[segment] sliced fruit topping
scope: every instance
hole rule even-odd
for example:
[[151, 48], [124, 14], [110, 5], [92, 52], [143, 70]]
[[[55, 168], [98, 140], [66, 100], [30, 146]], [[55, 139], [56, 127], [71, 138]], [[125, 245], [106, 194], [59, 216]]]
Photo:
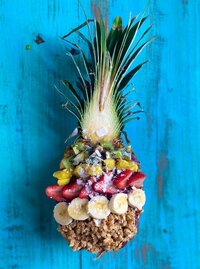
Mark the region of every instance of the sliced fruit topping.
[[61, 225], [67, 225], [71, 223], [73, 219], [69, 216], [68, 211], [68, 206], [66, 202], [59, 202], [61, 203], [57, 203], [56, 206], [55, 206], [53, 211], [54, 217], [57, 223]]
[[77, 181], [68, 185], [63, 188], [62, 195], [65, 199], [69, 201], [77, 197], [78, 197], [80, 192], [83, 187], [83, 184], [77, 183], [78, 179]]
[[72, 172], [68, 169], [62, 169], [64, 170], [57, 171], [53, 173], [53, 176], [58, 179], [57, 183], [59, 184], [57, 185], [63, 186], [69, 184], [70, 180], [72, 176]]
[[70, 179], [72, 175], [71, 171], [67, 170], [69, 169], [65, 169], [63, 170], [57, 171], [53, 173], [53, 176], [59, 180], [62, 179], [68, 179], [69, 178]]
[[110, 214], [110, 210], [108, 206], [109, 200], [104, 196], [94, 196], [88, 203], [88, 213], [93, 217], [99, 219], [104, 219]]
[[125, 146], [127, 147], [125, 148], [128, 153], [132, 153], [132, 149], [131, 145], [127, 145], [129, 146]]
[[107, 158], [109, 159], [105, 159], [104, 162], [105, 165], [107, 170], [113, 170], [115, 167], [115, 160], [111, 158]]
[[49, 186], [47, 187], [45, 193], [46, 191], [46, 194], [48, 197], [57, 201], [60, 202], [64, 200], [62, 196], [63, 186], [55, 185], [51, 186]]
[[88, 200], [86, 199], [82, 199], [78, 197], [78, 198], [73, 199], [70, 204], [69, 203], [68, 210], [69, 216], [76, 220], [86, 220], [89, 216], [88, 212], [87, 214], [87, 210]]
[[95, 181], [95, 177], [90, 177], [85, 185], [81, 190], [80, 194], [79, 195], [80, 198], [85, 199], [83, 198], [88, 198], [93, 195], [94, 195], [94, 190], [92, 189], [92, 185]]
[[57, 181], [58, 185], [63, 186], [69, 184], [70, 180], [70, 178], [65, 178], [67, 179], [60, 179]]
[[131, 175], [132, 175], [132, 171], [128, 170], [125, 170], [123, 171], [119, 174], [114, 177], [113, 184], [118, 188], [122, 190], [124, 190], [127, 186], [127, 182]]
[[139, 189], [135, 189], [131, 191], [128, 194], [128, 202], [130, 206], [138, 208], [140, 210], [142, 210], [142, 208], [144, 205], [146, 201], [146, 199], [145, 192], [143, 190]]
[[68, 170], [73, 170], [73, 168], [72, 164], [70, 160], [70, 158], [63, 158], [60, 164], [60, 169], [62, 169], [66, 168]]
[[112, 178], [113, 177], [112, 173], [104, 173], [97, 182], [94, 183], [92, 187], [93, 187], [93, 190], [99, 193], [110, 194], [108, 195], [113, 194], [114, 194], [118, 192], [118, 189], [113, 185]]
[[77, 142], [77, 148], [81, 151], [83, 151], [85, 149], [84, 145], [85, 144], [81, 142]]
[[87, 153], [86, 152], [82, 152], [78, 154], [73, 160], [73, 164], [75, 165], [79, 164], [79, 163], [84, 161], [87, 157]]
[[131, 177], [129, 179], [127, 183], [128, 188], [129, 187], [132, 187], [133, 186], [138, 188], [143, 187], [143, 181], [145, 180], [146, 176], [144, 173], [140, 172], [135, 172], [137, 173], [133, 173]]
[[127, 194], [122, 193], [118, 193], [118, 194], [113, 195], [109, 202], [109, 207], [111, 211], [112, 212], [118, 214], [124, 214], [126, 211], [127, 213], [128, 207]]
[[138, 165], [134, 162], [132, 161], [128, 161], [129, 165], [129, 168], [128, 169], [134, 172], [137, 172], [139, 169]]
[[79, 194], [79, 198], [84, 199], [89, 197], [89, 195], [87, 191], [86, 187], [83, 187], [80, 192]]
[[107, 141], [103, 141], [102, 143], [101, 141], [101, 146], [102, 146], [104, 150], [108, 150], [113, 151], [114, 149], [114, 148], [111, 142]]
[[135, 162], [131, 161], [124, 160], [120, 159], [122, 160], [118, 160], [116, 166], [116, 168], [120, 170], [123, 169], [127, 169], [135, 172], [138, 171], [138, 166]]
[[92, 175], [90, 176], [95, 176], [102, 175], [102, 166], [99, 164], [95, 164], [97, 165], [86, 165], [85, 169], [87, 174]]
[[86, 165], [81, 164], [79, 165], [77, 165], [74, 170], [73, 172], [73, 176], [74, 175], [77, 177], [83, 177], [81, 178], [86, 177], [89, 175], [87, 173], [86, 175], [85, 166]]
[[117, 150], [113, 152], [113, 156], [115, 159], [119, 159], [122, 158], [122, 153], [120, 149], [118, 150]]
[[80, 151], [76, 144], [75, 143], [72, 147], [74, 154], [77, 154], [75, 155], [79, 154]]

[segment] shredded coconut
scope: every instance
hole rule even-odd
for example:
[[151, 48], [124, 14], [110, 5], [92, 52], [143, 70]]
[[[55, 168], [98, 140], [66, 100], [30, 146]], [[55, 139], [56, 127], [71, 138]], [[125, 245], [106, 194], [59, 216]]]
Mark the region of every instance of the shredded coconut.
[[97, 155], [97, 156], [101, 157], [101, 154], [99, 150], [97, 149], [96, 148], [95, 152]]
[[83, 181], [81, 179], [77, 179], [76, 181], [78, 185], [82, 185], [83, 183]]
[[94, 217], [93, 221], [94, 220], [96, 226], [99, 227], [101, 223], [102, 220], [100, 219], [95, 219]]
[[87, 175], [85, 172], [84, 168], [80, 168], [79, 173], [80, 176], [82, 177], [86, 177]]
[[102, 187], [103, 192], [107, 192], [106, 191], [108, 187], [108, 186], [112, 185], [112, 181], [113, 175], [112, 173], [107, 174], [109, 173], [104, 173], [104, 180], [103, 189]]
[[85, 188], [87, 193], [89, 193], [93, 190], [91, 190], [91, 185], [87, 184], [86, 183]]
[[106, 135], [108, 132], [108, 130], [104, 127], [96, 131], [96, 133], [98, 137], [102, 137]]

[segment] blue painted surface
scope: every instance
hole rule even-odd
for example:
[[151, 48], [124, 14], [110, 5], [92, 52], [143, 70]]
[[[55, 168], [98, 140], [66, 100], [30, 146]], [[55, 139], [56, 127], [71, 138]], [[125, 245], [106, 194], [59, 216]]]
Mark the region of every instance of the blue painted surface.
[[[64, 46], [58, 38], [82, 21], [84, 17], [78, 1], [51, 0], [25, 1], [0, 1], [1, 48], [0, 53], [0, 136], [1, 190], [0, 269], [50, 268], [54, 269], [73, 268], [119, 269], [123, 268], [168, 269], [196, 269], [200, 268], [200, 219], [199, 215], [200, 193], [200, 119], [200, 78], [199, 27], [200, 2], [196, 0], [175, 0], [171, 1], [151, 0], [150, 17], [155, 26], [150, 34], [158, 36], [156, 40], [141, 57], [152, 61], [135, 78], [134, 83], [137, 90], [135, 97], [139, 99], [148, 113], [138, 122], [134, 122], [127, 127], [134, 149], [143, 165], [143, 169], [148, 175], [146, 182], [147, 203], [140, 222], [140, 231], [134, 240], [118, 253], [108, 253], [101, 259], [95, 260], [93, 255], [86, 252], [73, 253], [56, 230], [56, 225], [52, 217], [52, 210], [54, 203], [44, 196], [44, 190], [47, 185], [53, 183], [52, 172], [56, 169], [65, 146], [64, 141], [75, 125], [74, 120], [61, 108], [62, 98], [54, 89], [54, 84], [58, 85], [59, 79], [72, 77], [73, 67], [64, 54]], [[147, 1], [111, 0], [99, 4], [109, 14], [110, 23], [115, 15], [120, 15], [127, 21], [130, 10], [134, 14], [144, 9]], [[85, 0], [82, 3], [88, 15], [91, 15], [90, 2]], [[46, 41], [39, 45], [34, 42], [38, 33]], [[30, 49], [25, 48], [29, 43]]]

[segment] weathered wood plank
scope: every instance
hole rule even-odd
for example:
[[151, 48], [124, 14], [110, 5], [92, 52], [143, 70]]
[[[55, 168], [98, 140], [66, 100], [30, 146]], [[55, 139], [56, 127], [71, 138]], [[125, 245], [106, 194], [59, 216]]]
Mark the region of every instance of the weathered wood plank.
[[[200, 112], [200, 97], [199, 90], [200, 84], [199, 23], [200, 4], [198, 0], [169, 1], [155, 0], [150, 3], [150, 19], [154, 26], [151, 35], [157, 35], [157, 39], [140, 58], [148, 58], [152, 61], [138, 74], [134, 81], [136, 89], [135, 98], [139, 99], [147, 112], [140, 122], [135, 122], [127, 126], [135, 151], [142, 162], [144, 171], [149, 175], [146, 183], [147, 203], [140, 224], [140, 231], [133, 242], [117, 253], [108, 253], [99, 260], [95, 260], [93, 255], [86, 252], [73, 253], [56, 231], [56, 225], [52, 217], [53, 202], [48, 200], [44, 194], [44, 189], [50, 183], [52, 173], [56, 168], [65, 146], [63, 142], [75, 125], [74, 120], [61, 109], [62, 97], [52, 88], [61, 79], [73, 76], [73, 67], [65, 56], [64, 44], [57, 38], [85, 19], [78, 0], [66, 1], [61, 0], [47, 1], [0, 1], [1, 54], [0, 61], [1, 70], [0, 75], [0, 109], [1, 193], [0, 268], [58, 268], [98, 268], [119, 268], [150, 269], [187, 268], [196, 269], [200, 268], [200, 231], [199, 203], [200, 191], [199, 169], [200, 151], [200, 126], [199, 122]], [[144, 9], [147, 1], [111, 1], [97, 1], [111, 22], [115, 15], [120, 15], [127, 21], [130, 10], [134, 14]], [[81, 1], [87, 13], [91, 16], [90, 0]], [[35, 41], [39, 33], [45, 42], [38, 45]]]

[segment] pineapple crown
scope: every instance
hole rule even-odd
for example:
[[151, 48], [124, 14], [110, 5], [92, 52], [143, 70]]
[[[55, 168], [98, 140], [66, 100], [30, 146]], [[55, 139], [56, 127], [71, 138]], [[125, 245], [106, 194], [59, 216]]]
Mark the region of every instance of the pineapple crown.
[[[75, 86], [71, 84], [68, 80], [62, 80], [62, 82], [71, 93], [72, 98], [67, 100], [67, 110], [77, 118], [81, 131], [82, 137], [90, 140], [95, 143], [103, 140], [110, 141], [118, 137], [124, 128], [125, 124], [134, 119], [139, 119], [134, 115], [143, 111], [138, 102], [127, 102], [127, 97], [132, 91], [124, 93], [124, 89], [133, 77], [147, 61], [145, 61], [133, 67], [132, 66], [134, 62], [140, 53], [153, 39], [153, 37], [146, 41], [142, 41], [150, 30], [152, 26], [150, 26], [143, 31], [139, 30], [148, 17], [144, 12], [141, 17], [138, 15], [130, 18], [127, 25], [123, 28], [122, 23], [122, 18], [118, 16], [115, 18], [111, 29], [108, 31], [106, 24], [97, 8], [93, 6], [95, 17], [94, 19], [86, 19], [86, 21], [72, 30], [66, 35], [61, 38], [70, 43], [81, 56], [84, 69], [82, 73], [76, 59], [76, 54], [69, 50], [67, 53], [72, 59], [78, 72]], [[69, 41], [68, 37], [75, 32], [86, 44], [89, 50], [89, 60], [79, 45]], [[85, 26], [88, 30], [89, 38], [80, 31]], [[140, 109], [133, 110], [137, 105]], [[137, 34], [140, 33], [140, 37], [136, 39]]]

